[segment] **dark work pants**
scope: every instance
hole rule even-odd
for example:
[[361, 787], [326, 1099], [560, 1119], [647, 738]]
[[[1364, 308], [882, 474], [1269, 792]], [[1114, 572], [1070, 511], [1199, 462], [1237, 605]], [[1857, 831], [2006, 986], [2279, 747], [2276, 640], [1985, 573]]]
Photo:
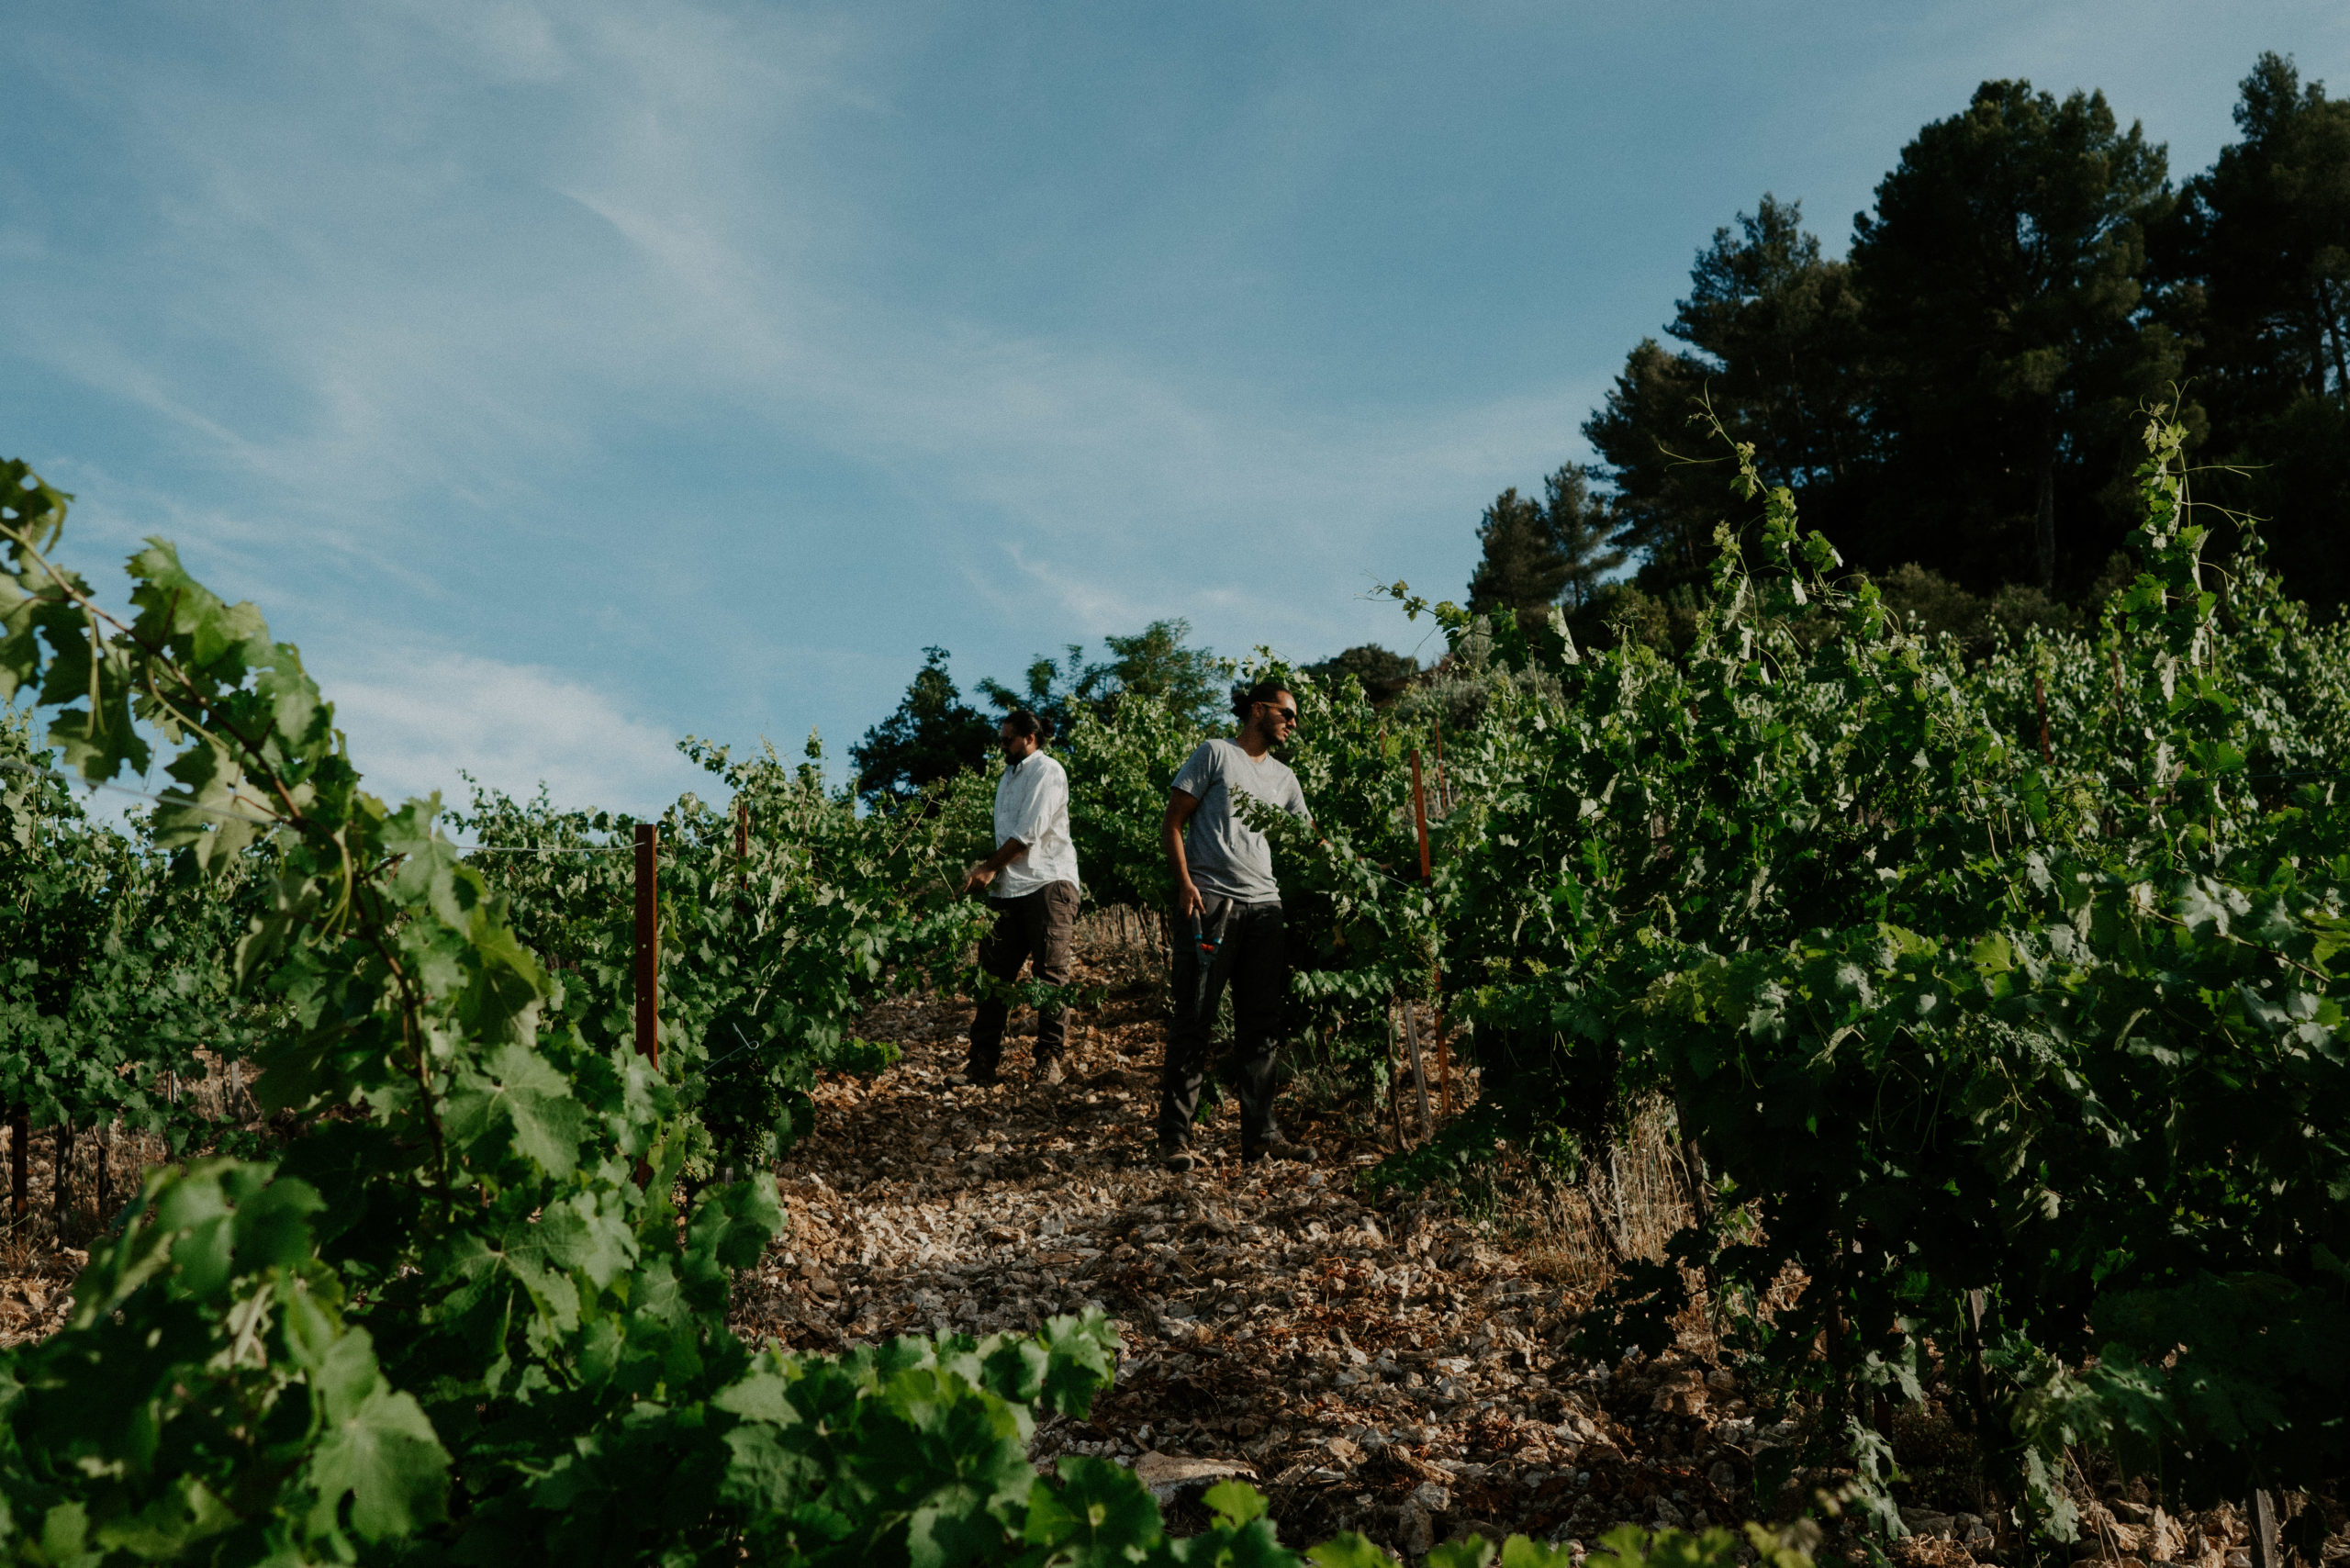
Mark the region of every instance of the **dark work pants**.
[[1277, 902], [1246, 904], [1207, 894], [1201, 926], [1221, 941], [1213, 961], [1203, 961], [1187, 917], [1176, 916], [1172, 974], [1174, 1003], [1161, 1085], [1159, 1128], [1161, 1138], [1186, 1139], [1197, 1110], [1220, 999], [1228, 983], [1234, 997], [1235, 1036], [1229, 1075], [1240, 1106], [1244, 1153], [1275, 1136], [1273, 1117], [1275, 1036], [1288, 986], [1282, 907]]
[[[1052, 985], [1067, 985], [1071, 974], [1071, 945], [1080, 893], [1075, 884], [1061, 880], [1013, 899], [993, 901], [996, 923], [979, 945], [979, 960], [984, 973], [1005, 983], [1016, 980], [1024, 966], [1033, 959], [1035, 980]], [[989, 998], [979, 1002], [971, 1030], [968, 1069], [975, 1076], [993, 1076], [997, 1070], [1010, 1007], [1003, 1001]], [[1063, 1052], [1066, 1028], [1064, 1014], [1057, 1009], [1041, 1013], [1035, 1057], [1038, 1064]]]

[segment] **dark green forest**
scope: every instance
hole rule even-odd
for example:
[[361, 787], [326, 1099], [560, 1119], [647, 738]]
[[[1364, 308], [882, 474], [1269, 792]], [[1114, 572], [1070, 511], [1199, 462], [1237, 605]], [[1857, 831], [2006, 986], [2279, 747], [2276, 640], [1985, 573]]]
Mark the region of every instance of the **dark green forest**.
[[1766, 194], [1700, 249], [1663, 335], [1634, 344], [1602, 404], [1581, 427], [1597, 462], [1558, 468], [1539, 501], [1507, 489], [1485, 510], [1470, 608], [1543, 619], [1554, 602], [1588, 635], [1627, 626], [1651, 641], [1670, 641], [1712, 568], [1718, 525], [1739, 515], [1736, 466], [1709, 438], [1716, 419], [1854, 566], [1931, 629], [1986, 638], [1992, 625], [2067, 624], [2130, 572], [2120, 554], [2134, 521], [2135, 428], [2146, 404], [2171, 403], [2191, 433], [2197, 495], [2255, 527], [2289, 592], [2329, 615], [2350, 599], [2350, 106], [2271, 52], [2242, 81], [2234, 140], [2208, 170], [2175, 181], [2165, 151], [2094, 91], [2058, 97], [2021, 81], [1985, 82], [1963, 110], [1920, 129], [1853, 220], [1846, 256], [1833, 260], [1795, 201]]

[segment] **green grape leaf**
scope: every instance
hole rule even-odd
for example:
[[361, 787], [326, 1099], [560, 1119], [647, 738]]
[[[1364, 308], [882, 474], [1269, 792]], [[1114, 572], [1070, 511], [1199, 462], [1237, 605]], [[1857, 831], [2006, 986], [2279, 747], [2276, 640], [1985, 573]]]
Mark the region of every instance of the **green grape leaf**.
[[1346, 1531], [1306, 1550], [1304, 1557], [1318, 1568], [1395, 1568], [1394, 1559], [1360, 1532]]
[[406, 1537], [445, 1517], [450, 1460], [420, 1406], [411, 1395], [378, 1385], [353, 1407], [330, 1423], [308, 1463], [307, 1480], [321, 1501], [310, 1519], [315, 1531], [329, 1530], [344, 1496], [351, 1498], [351, 1528], [363, 1540], [376, 1541]]
[[570, 1093], [569, 1084], [537, 1051], [511, 1041], [487, 1054], [480, 1071], [461, 1070], [442, 1117], [445, 1132], [453, 1147], [465, 1151], [479, 1144], [492, 1159], [507, 1148], [533, 1160], [551, 1176], [567, 1175], [576, 1168], [579, 1146], [588, 1132], [587, 1112]]

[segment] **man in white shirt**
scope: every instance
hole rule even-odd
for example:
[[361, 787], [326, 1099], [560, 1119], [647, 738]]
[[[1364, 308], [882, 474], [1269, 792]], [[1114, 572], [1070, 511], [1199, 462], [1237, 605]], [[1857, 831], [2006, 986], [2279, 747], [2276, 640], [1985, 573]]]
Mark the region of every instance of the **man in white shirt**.
[[[1024, 709], [1006, 715], [998, 734], [1006, 764], [994, 801], [995, 853], [969, 868], [963, 890], [988, 887], [996, 923], [979, 947], [979, 964], [986, 974], [1009, 985], [1032, 959], [1036, 981], [1064, 986], [1070, 979], [1072, 934], [1080, 900], [1079, 870], [1069, 823], [1067, 775], [1061, 765], [1040, 749], [1050, 731], [1035, 714]], [[989, 996], [976, 1006], [967, 1069], [947, 1080], [951, 1087], [997, 1082], [1002, 1043], [1010, 1010], [1006, 1002]], [[1040, 1014], [1033, 1070], [1047, 1085], [1062, 1081], [1066, 1024], [1060, 1009]]]
[[1208, 1059], [1211, 1030], [1227, 984], [1234, 996], [1233, 1081], [1240, 1108], [1242, 1160], [1310, 1159], [1310, 1151], [1284, 1137], [1274, 1122], [1275, 1047], [1289, 981], [1281, 903], [1268, 839], [1244, 821], [1237, 803], [1246, 797], [1311, 822], [1295, 773], [1270, 752], [1292, 735], [1299, 721], [1294, 695], [1276, 683], [1263, 682], [1236, 693], [1232, 710], [1241, 724], [1234, 739], [1203, 741], [1173, 778], [1162, 837], [1176, 890], [1173, 1009], [1162, 1076], [1157, 1155], [1168, 1170], [1185, 1172], [1194, 1164], [1191, 1136]]

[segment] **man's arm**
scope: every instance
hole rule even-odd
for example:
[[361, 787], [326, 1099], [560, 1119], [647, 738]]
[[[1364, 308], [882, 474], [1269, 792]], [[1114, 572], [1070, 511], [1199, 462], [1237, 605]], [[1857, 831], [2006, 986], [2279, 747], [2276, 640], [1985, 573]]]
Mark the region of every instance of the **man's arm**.
[[1203, 898], [1190, 877], [1183, 836], [1188, 823], [1201, 803], [1199, 799], [1179, 789], [1171, 790], [1162, 826], [1162, 838], [1176, 887], [1176, 913], [1179, 916], [1196, 918], [1203, 912]]
[[1066, 808], [1066, 776], [1055, 768], [1047, 768], [1024, 788], [1024, 800], [1017, 793], [1012, 798], [1020, 803], [1013, 823], [1014, 829], [993, 854], [969, 867], [963, 889], [967, 892], [987, 884], [1006, 867], [1022, 857], [1051, 829], [1054, 816]]
[[992, 855], [976, 863], [968, 870], [963, 890], [967, 892], [984, 886], [1010, 863], [1026, 853], [1029, 846], [1020, 838], [1008, 838]]

